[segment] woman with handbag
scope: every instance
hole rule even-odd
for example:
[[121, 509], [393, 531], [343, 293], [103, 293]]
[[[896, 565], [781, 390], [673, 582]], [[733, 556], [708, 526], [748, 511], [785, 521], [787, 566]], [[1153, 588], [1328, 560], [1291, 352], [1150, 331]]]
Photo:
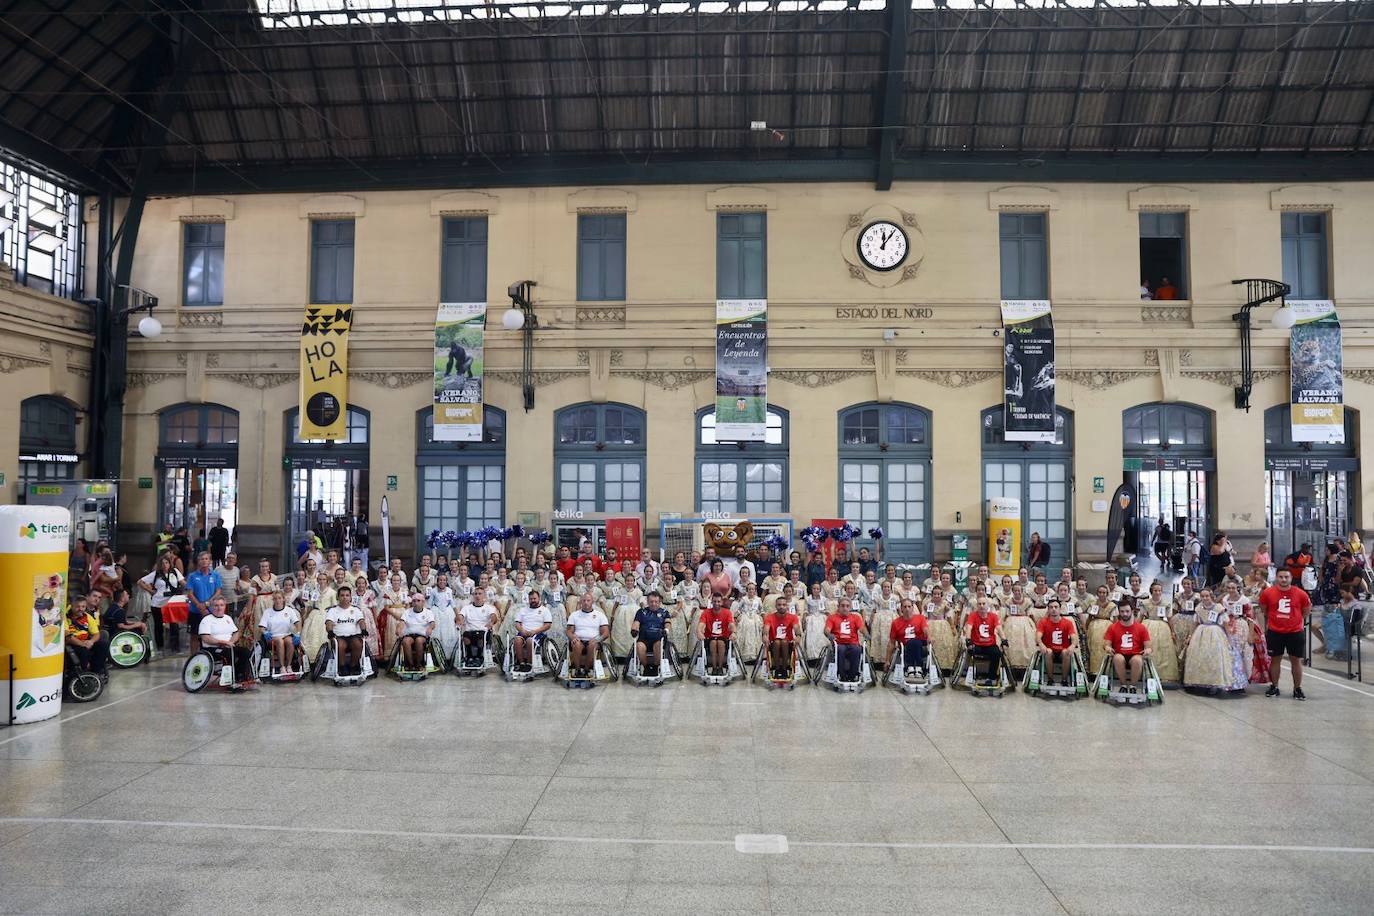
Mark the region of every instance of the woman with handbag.
[[[149, 596], [153, 621], [154, 643], [160, 654], [164, 647], [164, 630], [163, 609], [170, 598], [179, 596], [184, 593], [185, 580], [175, 567], [172, 553], [164, 552], [156, 561], [152, 571], [138, 581], [138, 588]], [[170, 622], [165, 628], [169, 631], [171, 652], [180, 652], [180, 626]]]

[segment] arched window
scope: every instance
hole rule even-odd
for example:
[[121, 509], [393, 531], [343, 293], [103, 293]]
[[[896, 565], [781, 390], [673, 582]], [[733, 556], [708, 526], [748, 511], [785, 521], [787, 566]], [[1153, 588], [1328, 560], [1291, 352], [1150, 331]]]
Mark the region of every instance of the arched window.
[[433, 406], [427, 407], [417, 413], [417, 435], [416, 456], [418, 487], [417, 533], [421, 539], [433, 530], [472, 530], [486, 526], [500, 526], [504, 518], [504, 471], [506, 448], [506, 416], [504, 411], [490, 405], [483, 405], [483, 439], [478, 442], [435, 441], [433, 437]]
[[1184, 538], [1189, 531], [1195, 531], [1205, 543], [1210, 534], [1211, 475], [1216, 467], [1213, 439], [1213, 415], [1206, 408], [1185, 403], [1153, 403], [1135, 406], [1123, 411], [1124, 479], [1136, 489], [1135, 524], [1128, 529], [1126, 547], [1144, 554], [1152, 551], [1154, 528], [1162, 516], [1177, 538]]
[[299, 412], [296, 407], [289, 411], [290, 429], [290, 442], [295, 445], [315, 445], [327, 447], [336, 447], [344, 445], [367, 445], [369, 441], [369, 432], [370, 420], [368, 412], [360, 408], [349, 407], [347, 411], [345, 437], [337, 441], [317, 439], [302, 439], [300, 433]]
[[166, 408], [159, 414], [159, 440], [155, 463], [161, 471], [161, 524], [186, 528], [194, 535], [201, 529], [210, 529], [221, 517], [232, 532], [237, 520], [237, 478], [239, 419], [237, 411], [221, 405], [183, 403]]
[[79, 460], [76, 437], [76, 407], [57, 397], [43, 395], [28, 398], [21, 403], [21, 425], [19, 447], [19, 476], [21, 485], [36, 481], [74, 478]]
[[1304, 542], [1319, 545], [1334, 538], [1348, 536], [1354, 514], [1354, 496], [1359, 492], [1358, 413], [1348, 406], [1344, 408], [1344, 443], [1293, 442], [1290, 405], [1285, 403], [1268, 408], [1264, 414], [1266, 489], [1266, 517], [1272, 556], [1282, 558]]
[[1072, 485], [1073, 421], [1071, 412], [1061, 408], [1056, 409], [1054, 442], [1034, 442], [1005, 441], [1005, 412], [1002, 404], [983, 410], [981, 415], [984, 506], [987, 499], [1002, 497], [1016, 498], [1020, 503], [1023, 540], [1028, 541], [1031, 533], [1036, 532], [1049, 544], [1051, 563], [1057, 565], [1069, 563], [1072, 543]]
[[[302, 539], [306, 530], [312, 530], [331, 548], [365, 547], [353, 539], [358, 521], [366, 516], [369, 508], [370, 414], [364, 408], [348, 405], [345, 436], [339, 441], [301, 439], [298, 408], [292, 407], [285, 415], [286, 446], [283, 453], [288, 466], [287, 542], [283, 544], [283, 558], [292, 568], [296, 564], [293, 546]], [[379, 538], [374, 553], [381, 548]]]
[[555, 443], [556, 505], [560, 510], [591, 512], [643, 512], [645, 501], [646, 424], [644, 412], [628, 405], [615, 403], [599, 404], [588, 403], [563, 408], [555, 413]]
[[696, 413], [696, 456], [697, 480], [695, 506], [698, 511], [738, 513], [774, 514], [788, 511], [789, 418], [785, 410], [769, 405], [766, 412], [764, 442], [719, 443], [716, 438], [716, 415], [713, 407], [704, 408]]
[[928, 510], [931, 486], [931, 414], [923, 408], [904, 403], [874, 404], [856, 405], [839, 412], [840, 449], [839, 503], [842, 516], [862, 529], [864, 540], [870, 527], [881, 526], [885, 535], [885, 560], [918, 562], [930, 559], [931, 535]]

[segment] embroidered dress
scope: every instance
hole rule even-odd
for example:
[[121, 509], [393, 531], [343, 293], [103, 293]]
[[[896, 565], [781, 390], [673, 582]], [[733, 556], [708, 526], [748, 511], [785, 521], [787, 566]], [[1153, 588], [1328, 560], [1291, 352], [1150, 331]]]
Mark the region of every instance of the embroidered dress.
[[1221, 604], [1213, 604], [1210, 609], [1198, 605], [1199, 623], [1189, 639], [1185, 652], [1183, 682], [1186, 687], [1202, 688], [1210, 690], [1230, 689], [1235, 677], [1233, 656], [1230, 640], [1224, 624], [1227, 614]]
[[736, 601], [731, 608], [735, 619], [735, 633], [734, 642], [741, 656], [746, 662], [756, 658], [761, 650], [763, 641], [763, 620], [761, 612], [762, 602], [760, 598], [746, 596]]
[[1022, 669], [1028, 666], [1036, 650], [1037, 631], [1035, 622], [1030, 613], [1030, 602], [1024, 600], [1021, 606], [1013, 603], [1006, 607], [1006, 616], [1002, 621], [1003, 634], [1008, 644], [1006, 651], [1007, 664], [1014, 669]]
[[946, 672], [952, 672], [957, 661], [960, 649], [960, 638], [955, 629], [955, 621], [958, 617], [958, 611], [946, 601], [927, 600], [924, 610], [928, 620], [929, 647], [941, 669]]
[[1110, 601], [1104, 606], [1095, 601], [1085, 609], [1089, 619], [1087, 625], [1087, 646], [1089, 654], [1088, 663], [1090, 671], [1095, 673], [1100, 670], [1107, 656], [1108, 647], [1105, 640], [1106, 632], [1112, 619], [1116, 616], [1117, 608], [1116, 604]]
[[1161, 601], [1158, 605], [1149, 600], [1139, 604], [1142, 621], [1148, 632], [1151, 658], [1163, 684], [1178, 684], [1180, 680], [1180, 667], [1173, 631], [1167, 620], [1160, 616], [1161, 609], [1166, 615], [1170, 607], [1167, 601]]
[[871, 659], [876, 664], [885, 666], [891, 654], [890, 630], [893, 622], [897, 617], [900, 606], [900, 600], [895, 594], [885, 597], [880, 594], [876, 597], [875, 606], [869, 626], [870, 630], [869, 650]]

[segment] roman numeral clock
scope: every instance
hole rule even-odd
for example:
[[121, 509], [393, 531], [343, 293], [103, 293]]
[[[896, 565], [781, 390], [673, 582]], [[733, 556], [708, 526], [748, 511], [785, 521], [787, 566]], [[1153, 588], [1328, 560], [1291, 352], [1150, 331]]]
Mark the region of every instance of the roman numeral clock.
[[840, 241], [840, 251], [851, 277], [878, 288], [889, 288], [917, 276], [924, 254], [924, 237], [914, 214], [886, 204], [879, 204], [859, 213], [849, 214], [847, 228]]

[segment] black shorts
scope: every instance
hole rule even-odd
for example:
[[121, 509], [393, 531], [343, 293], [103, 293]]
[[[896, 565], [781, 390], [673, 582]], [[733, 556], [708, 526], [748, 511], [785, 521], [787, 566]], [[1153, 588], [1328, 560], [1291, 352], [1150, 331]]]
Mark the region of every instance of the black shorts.
[[730, 642], [729, 638], [716, 636], [718, 637], [707, 637], [703, 642], [707, 644], [720, 643], [728, 644]]
[[1275, 658], [1281, 657], [1286, 652], [1290, 658], [1302, 658], [1306, 652], [1306, 642], [1302, 631], [1287, 633], [1267, 629], [1265, 634], [1269, 655]]
[[637, 637], [637, 641], [643, 643], [648, 649], [652, 649], [663, 639], [664, 634], [660, 632], [656, 635], [652, 635], [640, 632]]
[[403, 640], [407, 639], [418, 640], [425, 644], [429, 641], [429, 637], [425, 634], [421, 633], [403, 633], [401, 639]]

